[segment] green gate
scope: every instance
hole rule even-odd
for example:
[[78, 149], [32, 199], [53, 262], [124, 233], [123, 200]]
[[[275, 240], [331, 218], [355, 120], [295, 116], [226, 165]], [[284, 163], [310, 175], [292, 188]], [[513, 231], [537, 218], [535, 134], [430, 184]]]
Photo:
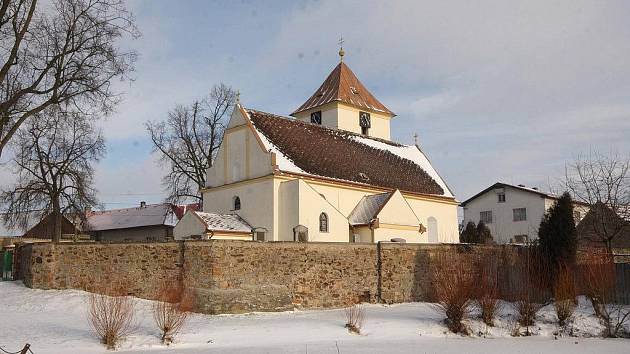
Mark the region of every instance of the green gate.
[[3, 251], [2, 264], [2, 280], [13, 280], [13, 250], [6, 249]]

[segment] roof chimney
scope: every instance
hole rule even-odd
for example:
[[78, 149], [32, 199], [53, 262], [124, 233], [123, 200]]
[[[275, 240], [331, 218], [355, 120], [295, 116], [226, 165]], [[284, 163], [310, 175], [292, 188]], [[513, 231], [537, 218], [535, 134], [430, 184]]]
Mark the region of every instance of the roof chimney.
[[538, 190], [538, 187], [532, 187], [533, 190]]
[[518, 187], [525, 187], [525, 185], [523, 184], [518, 184]]
[[140, 208], [142, 208], [146, 207], [146, 203], [145, 201], [141, 201], [140, 204]]

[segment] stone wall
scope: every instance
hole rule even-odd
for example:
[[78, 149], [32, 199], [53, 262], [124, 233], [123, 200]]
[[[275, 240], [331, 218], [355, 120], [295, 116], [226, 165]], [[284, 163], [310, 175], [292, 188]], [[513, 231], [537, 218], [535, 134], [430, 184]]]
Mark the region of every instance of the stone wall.
[[[23, 246], [20, 253], [24, 283], [28, 286], [41, 289], [86, 288], [90, 285], [106, 282], [115, 275], [130, 284], [129, 293], [142, 298], [154, 298], [157, 288], [162, 281], [183, 281], [197, 292], [197, 311], [208, 313], [239, 313], [255, 311], [277, 311], [298, 308], [322, 308], [341, 307], [360, 301], [393, 303], [430, 300], [432, 286], [431, 273], [436, 267], [435, 260], [442, 255], [479, 261], [493, 256], [502, 294], [509, 298], [509, 291], [519, 280], [514, 276], [512, 267], [524, 248], [516, 246], [493, 246], [406, 244], [384, 243], [379, 245], [368, 244], [266, 242], [214, 240], [210, 241], [187, 241], [156, 243], [100, 243], [35, 244]], [[474, 271], [470, 269], [445, 269], [442, 271]]]

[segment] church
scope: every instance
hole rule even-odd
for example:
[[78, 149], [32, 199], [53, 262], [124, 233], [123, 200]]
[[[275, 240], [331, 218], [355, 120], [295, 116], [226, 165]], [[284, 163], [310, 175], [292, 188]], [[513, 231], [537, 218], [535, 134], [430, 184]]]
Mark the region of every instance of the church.
[[203, 211], [188, 211], [174, 229], [175, 239], [233, 239], [267, 241], [331, 242], [357, 242], [372, 243], [382, 241], [418, 243], [458, 242], [457, 202], [451, 190], [418, 146], [401, 144], [391, 140], [390, 126], [396, 115], [369, 92], [343, 60], [343, 50], [340, 62], [312, 95], [288, 117], [246, 108], [239, 101], [235, 106], [213, 165], [208, 169], [206, 186], [203, 190]]

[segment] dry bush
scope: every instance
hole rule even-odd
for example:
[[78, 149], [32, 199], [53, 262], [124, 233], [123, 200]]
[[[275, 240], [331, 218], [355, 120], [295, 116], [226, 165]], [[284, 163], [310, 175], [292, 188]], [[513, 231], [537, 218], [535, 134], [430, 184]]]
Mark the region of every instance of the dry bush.
[[554, 305], [560, 326], [565, 327], [572, 317], [574, 313], [576, 305], [576, 291], [574, 273], [574, 268], [567, 265], [560, 265], [558, 268], [553, 287]]
[[500, 308], [499, 305], [500, 303], [498, 298], [499, 296], [497, 268], [497, 262], [495, 258], [491, 257], [484, 257], [479, 264], [478, 271], [477, 292], [476, 296], [478, 305], [480, 309], [482, 319], [485, 324], [491, 327], [494, 327], [494, 320]]
[[519, 278], [515, 288], [516, 300], [513, 305], [517, 311], [517, 320], [521, 326], [526, 328], [525, 335], [530, 335], [529, 327], [534, 325], [537, 313], [549, 302], [547, 291], [547, 285], [549, 281], [550, 269], [549, 265], [543, 256], [541, 258], [532, 246], [527, 246], [524, 250], [524, 254], [520, 256], [516, 263], [516, 273]]
[[118, 343], [133, 332], [136, 328], [135, 313], [135, 299], [128, 295], [128, 287], [124, 282], [113, 280], [107, 286], [102, 283], [94, 282], [94, 284], [99, 284], [98, 293], [90, 293], [88, 296], [88, 320], [94, 332], [108, 349], [115, 349]]
[[433, 295], [437, 303], [435, 305], [436, 309], [445, 315], [447, 327], [454, 333], [468, 334], [468, 331], [462, 320], [469, 314], [470, 306], [475, 294], [475, 276], [470, 272], [474, 269], [470, 260], [466, 255], [450, 255], [440, 254], [432, 263], [432, 269]]
[[158, 288], [158, 293], [152, 307], [153, 317], [157, 326], [160, 330], [162, 343], [167, 345], [173, 342], [174, 338], [184, 325], [188, 317], [189, 312], [194, 304], [194, 298], [191, 291], [186, 288], [178, 281], [163, 281]]
[[630, 322], [630, 310], [623, 305], [614, 303], [614, 297], [616, 274], [613, 254], [606, 253], [592, 259], [589, 263], [584, 265], [580, 273], [580, 284], [584, 293], [590, 301], [596, 315], [605, 328], [603, 335], [606, 337], [617, 337], [623, 332], [625, 324]]
[[348, 328], [348, 332], [359, 334], [362, 326], [365, 320], [365, 308], [360, 304], [355, 304], [354, 306], [348, 307], [344, 310], [346, 321], [345, 327]]

